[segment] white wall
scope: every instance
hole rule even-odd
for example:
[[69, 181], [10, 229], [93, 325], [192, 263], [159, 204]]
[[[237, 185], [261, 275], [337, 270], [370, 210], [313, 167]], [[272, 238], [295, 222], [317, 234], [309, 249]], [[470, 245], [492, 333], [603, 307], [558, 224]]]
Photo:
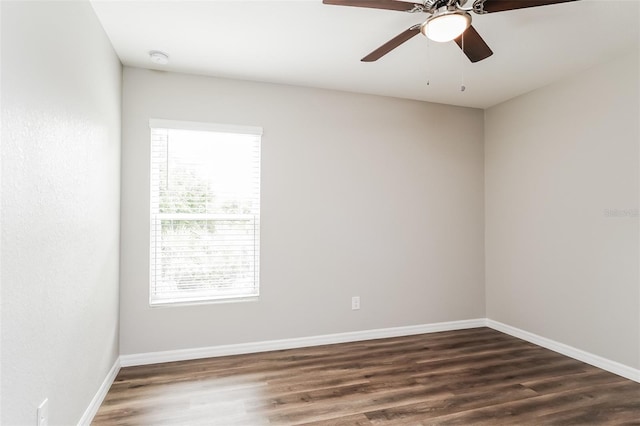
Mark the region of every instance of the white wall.
[[[126, 354], [257, 341], [484, 317], [483, 198], [483, 112], [478, 110], [339, 92], [219, 79], [125, 68], [123, 98], [122, 230], [121, 273], [121, 354]], [[149, 265], [149, 118], [156, 118], [263, 126], [264, 130], [262, 154], [261, 297], [259, 302], [216, 304], [151, 309], [148, 305]], [[350, 297], [359, 294], [363, 308], [359, 312], [350, 310]]]
[[118, 356], [118, 284], [121, 80], [121, 66], [88, 2], [2, 2], [2, 231], [1, 235], [2, 323], [2, 419], [2, 425], [36, 425], [36, 407], [45, 398], [49, 398], [50, 425], [69, 425], [77, 423]]
[[490, 318], [636, 368], [640, 367], [640, 308], [638, 198], [639, 192], [639, 119], [638, 54], [634, 53], [504, 103], [485, 111], [486, 277], [487, 314]]

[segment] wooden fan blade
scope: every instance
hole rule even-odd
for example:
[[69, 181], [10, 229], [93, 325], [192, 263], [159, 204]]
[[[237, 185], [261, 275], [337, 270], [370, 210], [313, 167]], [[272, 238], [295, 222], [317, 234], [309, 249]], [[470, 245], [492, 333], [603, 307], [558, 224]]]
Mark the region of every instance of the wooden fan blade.
[[420, 32], [420, 26], [416, 25], [406, 30], [384, 44], [360, 60], [363, 62], [372, 62], [377, 60], [416, 35]]
[[575, 1], [578, 0], [484, 0], [484, 2], [480, 1], [475, 3], [482, 3], [482, 10], [487, 13], [504, 11], [549, 5]]
[[[480, 61], [487, 58], [493, 54], [492, 51], [473, 26], [469, 26], [465, 32], [462, 35], [455, 39], [455, 41], [472, 63]], [[462, 42], [464, 37], [464, 43]]]
[[424, 8], [422, 4], [418, 3], [413, 3], [401, 1], [387, 0], [323, 0], [323, 4], [333, 5], [348, 6], [370, 8], [392, 10], [410, 12], [419, 8], [419, 10], [423, 10]]

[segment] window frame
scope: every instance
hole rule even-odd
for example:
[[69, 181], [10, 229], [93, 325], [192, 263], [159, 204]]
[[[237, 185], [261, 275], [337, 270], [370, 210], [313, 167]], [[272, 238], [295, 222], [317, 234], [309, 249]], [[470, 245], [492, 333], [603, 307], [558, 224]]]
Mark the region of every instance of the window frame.
[[[216, 133], [225, 133], [258, 137], [257, 162], [259, 170], [258, 177], [258, 200], [261, 201], [261, 157], [263, 128], [258, 126], [251, 126], [161, 119], [149, 119], [149, 164], [150, 168], [149, 183], [149, 235], [148, 240], [149, 269], [148, 302], [150, 307], [155, 308], [205, 304], [248, 302], [258, 301], [260, 297], [260, 257], [261, 207], [258, 207], [257, 222], [257, 259], [254, 258], [253, 267], [255, 271], [254, 278], [255, 293], [245, 295], [215, 295], [208, 291], [196, 292], [199, 296], [180, 299], [160, 299], [154, 296], [154, 275], [158, 266], [154, 263], [154, 251], [160, 247], [159, 243], [153, 244], [154, 240], [153, 234], [157, 225], [154, 221], [154, 213], [156, 218], [175, 215], [182, 216], [186, 215], [191, 216], [193, 221], [206, 216], [219, 217], [214, 220], [223, 220], [222, 215], [213, 213], [208, 214], [196, 213], [164, 213], [154, 212], [152, 197], [160, 195], [154, 193], [152, 176], [154, 164], [153, 131], [164, 129], [168, 130], [209, 132]], [[244, 215], [238, 214], [228, 216], [239, 217]]]

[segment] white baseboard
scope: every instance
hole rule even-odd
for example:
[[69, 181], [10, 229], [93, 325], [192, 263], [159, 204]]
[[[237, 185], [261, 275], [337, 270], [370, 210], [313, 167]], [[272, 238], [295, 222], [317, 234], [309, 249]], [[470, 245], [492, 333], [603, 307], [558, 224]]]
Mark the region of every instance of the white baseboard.
[[117, 358], [89, 405], [78, 423], [78, 426], [90, 425], [101, 404], [114, 381], [121, 367], [120, 358]]
[[205, 358], [280, 350], [314, 346], [401, 336], [473, 328], [486, 326], [485, 318], [409, 326], [359, 331], [306, 337], [248, 343], [215, 346], [187, 349], [125, 355], [121, 355], [120, 362], [123, 367]]
[[527, 341], [586, 363], [634, 381], [640, 382], [640, 370], [599, 356], [547, 338], [490, 319], [486, 319], [486, 326], [496, 330]]
[[223, 356], [262, 352], [376, 339], [481, 327], [488, 327], [573, 358], [634, 381], [640, 382], [640, 370], [590, 353], [488, 318], [466, 320], [350, 332], [306, 337], [216, 346], [125, 355], [121, 355], [115, 362], [78, 424], [80, 426], [89, 425], [92, 421], [121, 367], [142, 365]]

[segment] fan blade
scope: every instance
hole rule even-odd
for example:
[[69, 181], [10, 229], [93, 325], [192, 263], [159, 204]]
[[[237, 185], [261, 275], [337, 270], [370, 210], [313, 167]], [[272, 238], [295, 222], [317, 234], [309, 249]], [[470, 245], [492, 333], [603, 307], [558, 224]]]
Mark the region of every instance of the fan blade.
[[484, 0], [484, 3], [480, 0], [475, 3], [482, 3], [481, 7], [483, 11], [488, 13], [505, 11], [526, 8], [550, 5], [568, 2], [576, 1], [578, 0]]
[[473, 26], [469, 26], [462, 35], [455, 39], [455, 41], [472, 63], [480, 61], [487, 58], [493, 54], [492, 51]]
[[410, 12], [415, 10], [424, 11], [424, 5], [417, 3], [411, 3], [402, 1], [386, 0], [323, 0], [323, 4], [333, 5], [348, 6], [381, 9], [401, 11]]
[[420, 25], [415, 25], [401, 33], [366, 56], [360, 60], [363, 62], [372, 62], [377, 60], [416, 35], [420, 32]]

